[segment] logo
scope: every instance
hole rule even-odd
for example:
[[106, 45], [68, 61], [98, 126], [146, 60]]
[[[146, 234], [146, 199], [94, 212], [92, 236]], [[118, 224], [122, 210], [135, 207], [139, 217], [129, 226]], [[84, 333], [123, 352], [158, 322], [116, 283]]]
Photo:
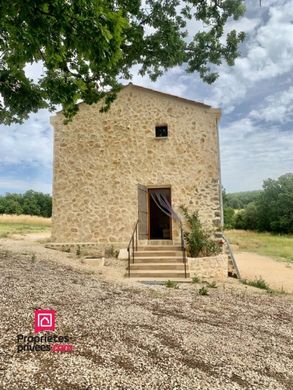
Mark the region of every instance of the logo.
[[34, 325], [34, 329], [35, 333], [39, 333], [41, 331], [54, 331], [55, 329], [55, 311], [53, 310], [35, 310]]
[[50, 331], [55, 331], [55, 310], [34, 310], [34, 334], [38, 333], [42, 331], [47, 332], [42, 335], [31, 335], [17, 334], [17, 352], [30, 351], [72, 352], [76, 348], [71, 344], [69, 344], [70, 341], [69, 336], [65, 335], [60, 336], [53, 333], [47, 333]]

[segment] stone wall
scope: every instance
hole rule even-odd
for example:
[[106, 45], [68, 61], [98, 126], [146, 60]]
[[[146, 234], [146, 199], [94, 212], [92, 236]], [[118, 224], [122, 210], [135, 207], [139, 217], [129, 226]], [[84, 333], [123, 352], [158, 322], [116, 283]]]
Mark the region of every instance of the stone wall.
[[[100, 105], [92, 105], [80, 104], [80, 110], [72, 122], [67, 125], [63, 124], [62, 112], [51, 119], [55, 129], [54, 144], [53, 215], [52, 238], [54, 242], [94, 242], [104, 245], [127, 243], [130, 238], [134, 224], [138, 216], [138, 200], [137, 185], [171, 187], [172, 206], [177, 210], [182, 203], [191, 210], [198, 210], [202, 221], [209, 228], [217, 228], [220, 223], [220, 197], [217, 123], [220, 112], [205, 105], [135, 86], [130, 85], [123, 88], [107, 113], [99, 113]], [[155, 138], [155, 126], [168, 124], [168, 138]], [[178, 239], [178, 226], [172, 223], [173, 239]]]
[[188, 258], [188, 263], [190, 275], [191, 278], [196, 275], [201, 279], [213, 280], [218, 281], [225, 281], [228, 275], [228, 256], [221, 253], [220, 255], [208, 257]]

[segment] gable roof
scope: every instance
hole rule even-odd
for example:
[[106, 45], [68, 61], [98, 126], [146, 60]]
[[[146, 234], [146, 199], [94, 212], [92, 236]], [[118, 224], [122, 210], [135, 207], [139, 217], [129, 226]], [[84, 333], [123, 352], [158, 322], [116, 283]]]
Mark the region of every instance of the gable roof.
[[196, 101], [178, 96], [171, 94], [163, 92], [149, 88], [144, 87], [134, 84], [130, 82], [130, 83], [123, 87], [123, 88], [127, 88], [132, 87], [136, 89], [139, 89], [143, 91], [148, 91], [157, 94], [173, 98], [178, 100], [196, 105], [203, 108], [211, 109], [212, 107], [209, 105]]
[[[195, 105], [196, 106], [205, 109], [207, 109], [210, 113], [215, 114], [218, 119], [221, 117], [221, 109], [219, 108], [213, 108], [212, 106], [196, 101], [178, 96], [171, 94], [163, 92], [149, 88], [144, 87], [134, 84], [130, 81], [129, 84], [123, 86], [122, 89], [131, 88], [133, 88], [148, 92], [149, 92], [163, 96], [172, 98], [186, 103]], [[62, 110], [56, 112], [56, 114], [62, 113]], [[81, 102], [77, 105], [84, 104], [84, 102]]]
[[130, 82], [129, 84], [123, 87], [124, 88], [133, 88], [152, 93], [178, 100], [179, 101], [194, 105], [200, 108], [205, 109], [207, 113], [208, 112], [213, 115], [218, 119], [220, 119], [221, 115], [221, 109], [219, 108], [213, 108], [212, 106], [199, 102], [185, 98], [174, 95], [167, 93], [144, 87], [134, 84]]

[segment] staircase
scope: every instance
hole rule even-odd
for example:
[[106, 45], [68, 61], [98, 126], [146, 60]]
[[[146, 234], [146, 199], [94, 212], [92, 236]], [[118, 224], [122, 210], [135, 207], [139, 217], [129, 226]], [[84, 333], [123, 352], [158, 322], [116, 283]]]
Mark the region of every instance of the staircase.
[[[133, 278], [144, 278], [151, 279], [149, 278], [172, 279], [185, 279], [185, 269], [183, 259], [183, 252], [181, 246], [173, 245], [172, 241], [168, 240], [162, 240], [158, 242], [150, 241], [145, 245], [138, 245], [137, 249], [134, 250], [134, 264], [133, 261], [133, 257], [131, 257], [130, 266], [130, 272], [129, 276]], [[186, 271], [186, 277], [189, 278], [188, 268]], [[128, 267], [127, 269], [127, 275], [128, 273]]]

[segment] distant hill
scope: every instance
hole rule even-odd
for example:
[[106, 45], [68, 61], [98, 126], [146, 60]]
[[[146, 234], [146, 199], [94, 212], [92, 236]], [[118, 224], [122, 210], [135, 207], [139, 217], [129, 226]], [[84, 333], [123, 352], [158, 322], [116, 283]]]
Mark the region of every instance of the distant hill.
[[246, 208], [247, 205], [252, 202], [255, 202], [259, 196], [263, 191], [261, 190], [257, 190], [253, 191], [239, 192], [225, 194], [224, 197], [224, 203], [225, 207], [230, 207], [234, 209], [242, 209]]

